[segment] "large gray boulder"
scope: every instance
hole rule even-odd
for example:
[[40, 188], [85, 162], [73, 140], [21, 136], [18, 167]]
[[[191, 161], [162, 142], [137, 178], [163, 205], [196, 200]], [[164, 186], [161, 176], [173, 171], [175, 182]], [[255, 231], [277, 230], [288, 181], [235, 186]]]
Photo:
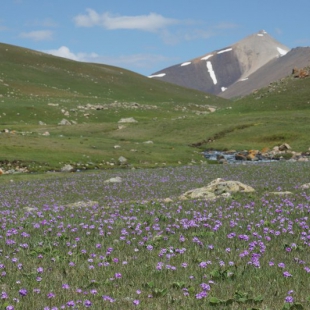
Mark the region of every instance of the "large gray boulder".
[[205, 187], [198, 188], [190, 190], [181, 195], [179, 199], [183, 200], [192, 199], [203, 199], [210, 200], [214, 199], [218, 197], [229, 197], [233, 193], [239, 192], [246, 193], [252, 192], [256, 191], [252, 187], [242, 183], [238, 181], [226, 181], [220, 178], [214, 180]]

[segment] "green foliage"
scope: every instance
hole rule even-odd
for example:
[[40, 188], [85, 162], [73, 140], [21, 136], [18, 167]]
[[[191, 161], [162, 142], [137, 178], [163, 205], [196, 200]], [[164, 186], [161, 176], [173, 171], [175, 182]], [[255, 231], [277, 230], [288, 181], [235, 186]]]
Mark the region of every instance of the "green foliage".
[[[99, 171], [61, 175], [29, 175], [26, 179], [22, 176], [13, 175], [8, 183], [0, 179], [3, 199], [0, 206], [3, 224], [0, 286], [2, 291], [9, 294], [8, 300], [21, 308], [42, 309], [47, 306], [60, 306], [71, 300], [91, 300], [95, 309], [127, 309], [133, 306], [132, 301], [139, 298], [142, 309], [253, 309], [308, 309], [310, 302], [308, 287], [308, 265], [309, 247], [301, 239], [308, 228], [306, 219], [309, 209], [307, 193], [297, 188], [308, 180], [309, 163], [284, 163], [262, 165], [192, 166], [160, 169]], [[250, 196], [244, 194], [229, 200], [220, 199], [212, 202], [199, 200], [181, 201], [173, 199], [188, 189], [198, 187], [212, 180], [216, 177], [239, 180], [246, 184], [253, 185], [256, 191]], [[292, 191], [293, 195], [286, 197], [271, 196], [265, 193], [266, 186], [270, 192], [280, 188]], [[72, 203], [88, 199], [99, 202], [89, 207], [69, 207]], [[124, 180], [122, 184], [111, 184], [103, 182], [116, 174]], [[260, 253], [260, 267], [249, 264], [253, 253]], [[294, 303], [284, 302], [288, 289], [293, 291]], [[29, 291], [26, 297], [19, 296], [19, 290], [25, 287]], [[47, 294], [52, 291], [57, 295], [54, 299], [48, 299]], [[167, 203], [163, 201], [163, 197], [171, 197], [174, 201]], [[115, 301], [102, 300], [105, 295], [110, 296]], [[2, 300], [0, 308], [9, 305], [6, 300]], [[285, 270], [292, 273], [291, 277], [283, 276]], [[41, 289], [40, 295], [34, 294], [33, 289]], [[248, 235], [248, 242], [238, 237]], [[232, 231], [236, 234], [234, 238], [227, 237]], [[19, 297], [20, 303], [14, 303], [14, 297]], [[250, 252], [247, 256], [241, 257], [245, 250]], [[280, 262], [285, 264], [285, 269], [278, 267]], [[205, 289], [206, 294], [201, 298], [201, 292]], [[197, 238], [203, 243], [199, 244], [194, 242]], [[44, 271], [40, 273], [37, 267], [42, 267]], [[70, 289], [62, 288], [67, 283]], [[153, 249], [147, 249], [147, 245], [152, 245]], [[9, 244], [10, 239], [17, 243]], [[205, 266], [200, 263], [209, 261]], [[156, 268], [159, 262], [162, 268]]]
[[[76, 171], [123, 168], [158, 167], [207, 162], [198, 150], [188, 145], [198, 145], [200, 149], [233, 149], [237, 150], [271, 148], [283, 142], [289, 143], [295, 151], [306, 151], [309, 147], [308, 133], [310, 129], [309, 78], [301, 80], [286, 79], [278, 83], [274, 83], [271, 87], [280, 90], [270, 92], [270, 87], [234, 102], [200, 92], [145, 77], [123, 69], [109, 66], [76, 62], [5, 44], [0, 44], [0, 130], [8, 129], [8, 133], [0, 133], [1, 152], [0, 165], [5, 171], [25, 167], [31, 172], [59, 171], [64, 164], [71, 164]], [[125, 124], [126, 128], [119, 129], [119, 119], [133, 117], [139, 122], [134, 124]], [[69, 126], [57, 125], [64, 117], [75, 124]], [[119, 166], [118, 159], [121, 155], [128, 159], [127, 166]], [[209, 113], [208, 107], [215, 107], [217, 112]], [[153, 141], [152, 146], [142, 143], [149, 140]], [[47, 124], [39, 126], [39, 121]], [[291, 155], [283, 154], [287, 159]], [[50, 135], [44, 136], [47, 131]]]

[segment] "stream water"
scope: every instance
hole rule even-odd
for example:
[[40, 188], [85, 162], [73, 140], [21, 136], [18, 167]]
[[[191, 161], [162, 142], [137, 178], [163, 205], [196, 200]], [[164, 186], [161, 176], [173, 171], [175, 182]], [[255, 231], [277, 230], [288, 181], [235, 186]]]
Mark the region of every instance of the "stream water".
[[228, 163], [242, 164], [243, 163], [249, 163], [276, 162], [280, 160], [276, 159], [271, 159], [258, 154], [256, 157], [257, 159], [252, 161], [250, 160], [240, 160], [236, 159], [236, 155], [241, 153], [242, 155], [242, 152], [232, 152], [212, 151], [204, 151], [203, 154], [206, 159], [213, 161], [224, 161]]

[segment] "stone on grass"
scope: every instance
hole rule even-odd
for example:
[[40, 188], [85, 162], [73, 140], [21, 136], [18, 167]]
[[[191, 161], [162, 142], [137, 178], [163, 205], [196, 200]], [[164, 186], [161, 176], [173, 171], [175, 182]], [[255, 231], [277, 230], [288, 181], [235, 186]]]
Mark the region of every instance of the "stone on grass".
[[71, 125], [71, 122], [66, 119], [62, 119], [58, 124], [59, 125]]
[[61, 172], [72, 172], [74, 169], [74, 167], [69, 164], [66, 165], [61, 168]]
[[186, 192], [180, 196], [179, 197], [180, 200], [197, 199], [212, 200], [216, 198], [216, 195], [213, 193], [209, 191], [208, 191], [206, 187], [201, 187], [203, 188], [197, 188]]
[[218, 197], [223, 197], [227, 198], [231, 196], [232, 193], [240, 192], [245, 193], [253, 192], [256, 191], [252, 187], [242, 183], [238, 181], [226, 181], [220, 178], [217, 178], [207, 185], [207, 186], [190, 190], [181, 195], [179, 199], [183, 200], [190, 199], [201, 199], [212, 200]]
[[98, 205], [98, 201], [80, 201], [72, 203], [71, 203], [64, 206], [71, 208], [84, 208], [96, 206]]
[[128, 118], [122, 118], [117, 122], [120, 123], [137, 123], [137, 121], [132, 117]]
[[269, 194], [281, 196], [290, 195], [292, 195], [292, 192], [288, 191], [281, 191], [277, 192], [269, 192]]
[[252, 192], [256, 191], [250, 186], [237, 181], [229, 180], [231, 181], [225, 181], [224, 179], [218, 178], [214, 180], [207, 186], [207, 189], [211, 192], [215, 193], [217, 195], [224, 193], [247, 192]]
[[279, 151], [284, 151], [292, 149], [291, 148], [289, 144], [285, 143], [279, 146]]
[[38, 208], [28, 207], [24, 207], [23, 209], [27, 212], [30, 212], [38, 210], [36, 209]]
[[118, 177], [114, 177], [104, 181], [104, 183], [121, 183], [122, 182], [122, 178], [117, 176]]
[[310, 189], [310, 183], [306, 183], [300, 186], [302, 187], [299, 188], [304, 189]]
[[129, 162], [128, 161], [124, 156], [120, 156], [118, 159], [119, 164], [121, 165], [125, 165]]

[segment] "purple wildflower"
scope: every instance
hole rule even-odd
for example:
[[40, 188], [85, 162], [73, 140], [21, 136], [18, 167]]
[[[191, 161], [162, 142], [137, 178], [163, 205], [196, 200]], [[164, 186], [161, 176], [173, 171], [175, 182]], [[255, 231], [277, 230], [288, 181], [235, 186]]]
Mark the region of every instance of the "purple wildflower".
[[19, 294], [24, 297], [25, 296], [29, 293], [28, 292], [27, 290], [23, 288], [24, 289], [20, 289], [19, 292]]
[[86, 307], [90, 307], [92, 304], [93, 303], [89, 300], [85, 300], [84, 303], [85, 308]]

